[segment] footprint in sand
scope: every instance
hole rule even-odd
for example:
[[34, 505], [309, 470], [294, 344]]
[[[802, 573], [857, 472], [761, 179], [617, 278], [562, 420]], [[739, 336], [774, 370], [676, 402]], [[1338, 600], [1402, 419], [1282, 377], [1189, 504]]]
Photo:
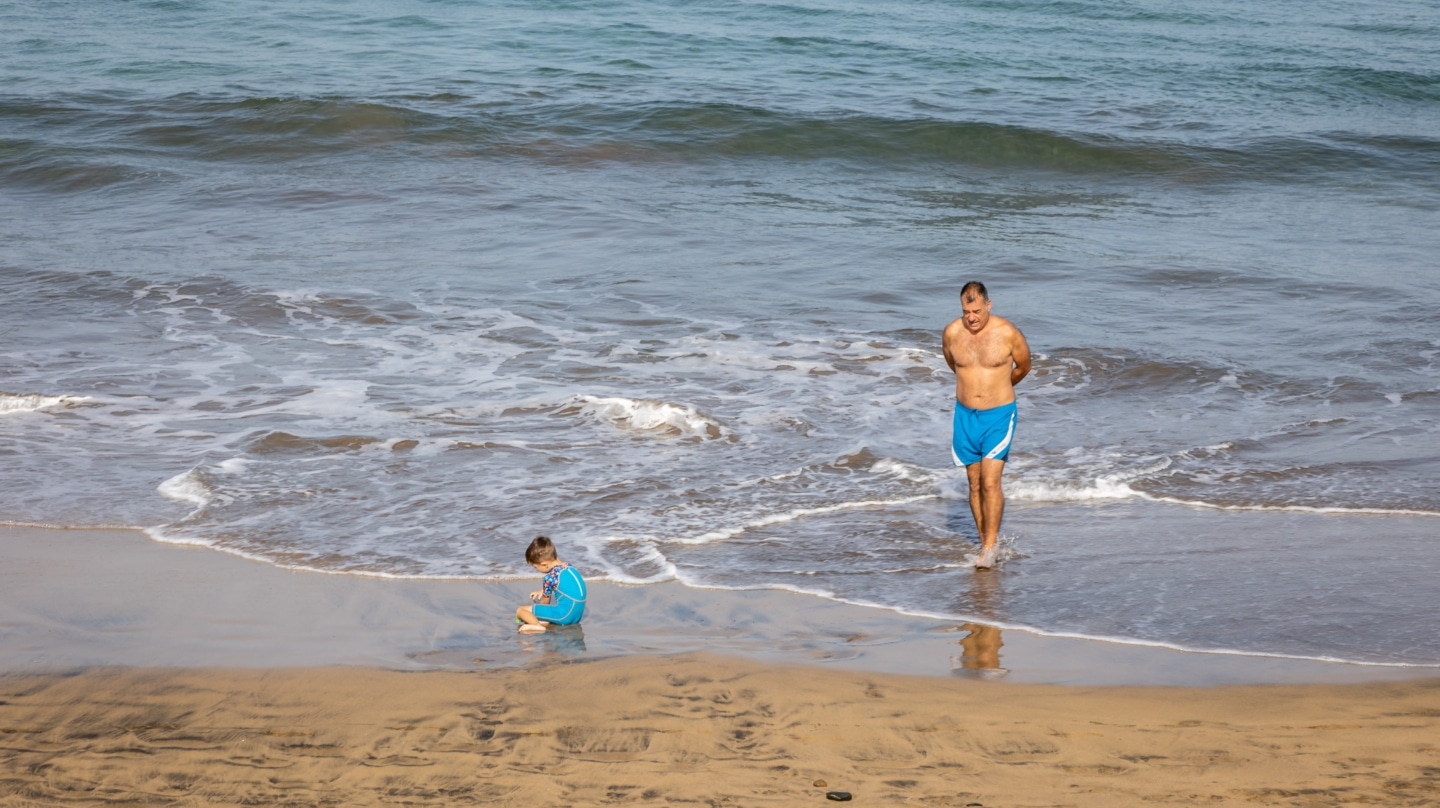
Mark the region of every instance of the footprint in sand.
[[282, 769], [293, 765], [294, 761], [282, 759], [263, 757], [255, 758], [233, 758], [225, 759], [221, 762], [229, 765], [261, 769]]
[[382, 758], [372, 758], [361, 761], [362, 765], [373, 767], [399, 766], [404, 767], [420, 767], [433, 765], [433, 761], [423, 758], [412, 756], [391, 756]]

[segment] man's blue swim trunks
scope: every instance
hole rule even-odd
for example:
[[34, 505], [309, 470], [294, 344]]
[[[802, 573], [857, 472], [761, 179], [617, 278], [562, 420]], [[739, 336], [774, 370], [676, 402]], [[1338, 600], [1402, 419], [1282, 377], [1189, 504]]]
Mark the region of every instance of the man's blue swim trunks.
[[584, 613], [586, 593], [585, 582], [578, 572], [567, 564], [552, 569], [542, 580], [542, 593], [550, 598], [549, 604], [537, 604], [532, 607], [533, 614], [539, 620], [556, 625], [569, 625], [580, 622]]
[[1016, 424], [1017, 407], [1015, 402], [984, 410], [976, 410], [964, 406], [956, 401], [953, 424], [952, 458], [956, 466], [967, 466], [985, 459], [1006, 460]]

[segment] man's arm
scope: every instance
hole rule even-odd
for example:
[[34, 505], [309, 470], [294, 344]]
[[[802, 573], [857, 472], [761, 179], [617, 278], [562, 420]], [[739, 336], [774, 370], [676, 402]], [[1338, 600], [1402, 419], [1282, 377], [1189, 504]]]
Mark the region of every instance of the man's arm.
[[954, 372], [955, 368], [955, 363], [950, 348], [950, 335], [951, 331], [954, 326], [954, 321], [942, 331], [942, 347], [943, 355], [948, 367]]
[[1011, 373], [1011, 381], [1012, 387], [1020, 382], [1031, 371], [1031, 357], [1027, 341], [1019, 330], [1015, 328], [1012, 343], [1012, 360], [1014, 364]]

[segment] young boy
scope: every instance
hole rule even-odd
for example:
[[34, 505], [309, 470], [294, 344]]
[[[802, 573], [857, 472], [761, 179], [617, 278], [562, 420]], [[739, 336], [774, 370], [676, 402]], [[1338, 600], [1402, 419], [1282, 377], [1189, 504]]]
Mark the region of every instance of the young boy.
[[526, 633], [544, 632], [547, 624], [568, 625], [578, 623], [583, 617], [586, 594], [585, 582], [578, 572], [559, 559], [553, 543], [546, 536], [539, 536], [531, 542], [526, 551], [526, 561], [544, 575], [541, 590], [531, 593], [530, 597], [534, 605], [517, 608], [518, 631]]

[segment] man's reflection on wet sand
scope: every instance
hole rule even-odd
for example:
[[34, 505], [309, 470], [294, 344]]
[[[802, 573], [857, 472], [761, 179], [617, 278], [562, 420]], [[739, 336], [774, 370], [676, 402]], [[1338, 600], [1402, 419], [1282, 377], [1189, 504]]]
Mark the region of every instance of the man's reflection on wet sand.
[[[964, 623], [960, 628], [968, 633], [959, 641], [963, 652], [958, 656], [952, 656], [952, 674], [984, 679], [1001, 678], [1009, 672], [1000, 665], [1000, 650], [1003, 646], [1001, 631], [997, 626], [979, 622]], [[982, 618], [993, 618], [998, 612], [999, 601], [1002, 595], [1000, 577], [992, 571], [977, 574], [971, 578], [969, 602], [964, 610]]]
[[1000, 649], [1003, 645], [1000, 629], [994, 626], [976, 623], [966, 623], [960, 627], [969, 633], [961, 639], [962, 655], [958, 658], [959, 668], [953, 668], [954, 673], [962, 675], [972, 675], [981, 678], [995, 678], [1003, 675], [1008, 671], [1000, 666]]

